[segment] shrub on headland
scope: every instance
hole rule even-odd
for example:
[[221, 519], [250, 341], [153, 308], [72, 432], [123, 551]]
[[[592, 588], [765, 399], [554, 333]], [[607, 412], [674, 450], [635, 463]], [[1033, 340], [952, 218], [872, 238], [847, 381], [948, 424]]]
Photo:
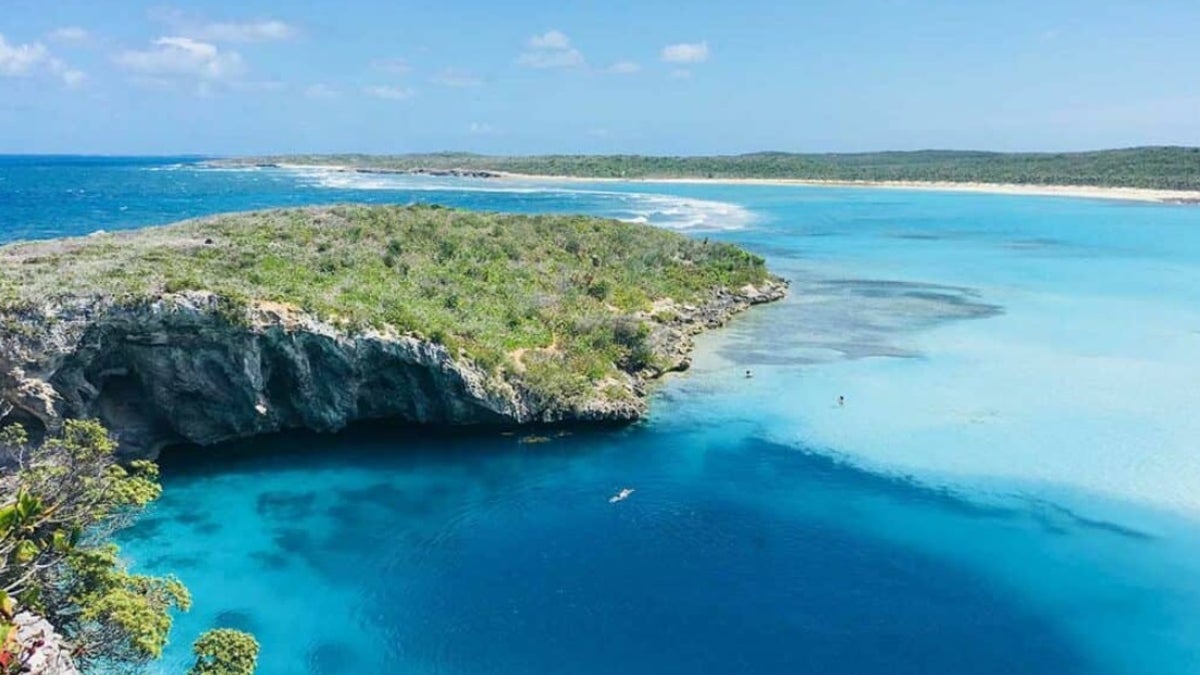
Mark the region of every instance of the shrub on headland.
[[234, 629], [214, 629], [203, 634], [193, 645], [193, 652], [197, 659], [187, 675], [251, 675], [256, 669], [259, 645], [252, 635]]
[[585, 390], [625, 368], [639, 369], [648, 361], [647, 332], [636, 327], [654, 312], [655, 301], [669, 299], [683, 305], [703, 305], [718, 288], [737, 289], [771, 279], [763, 259], [729, 244], [697, 240], [647, 225], [586, 217], [484, 213], [423, 206], [340, 206], [226, 215], [140, 231], [0, 247], [0, 307], [22, 307], [66, 296], [102, 297], [127, 302], [144, 301], [183, 291], [210, 291], [222, 299], [222, 315], [232, 322], [244, 320], [247, 305], [257, 301], [297, 308], [330, 322], [353, 329], [388, 329], [422, 336], [491, 371], [503, 368], [546, 394]]

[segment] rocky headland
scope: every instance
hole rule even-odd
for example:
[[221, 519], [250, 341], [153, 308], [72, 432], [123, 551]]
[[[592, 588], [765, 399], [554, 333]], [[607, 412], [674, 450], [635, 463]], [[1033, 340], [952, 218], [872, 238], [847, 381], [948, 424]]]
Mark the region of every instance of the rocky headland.
[[664, 373], [688, 367], [693, 336], [752, 306], [784, 297], [787, 283], [767, 273], [762, 259], [731, 246], [699, 241], [641, 225], [577, 217], [507, 216], [424, 207], [331, 207], [231, 215], [127, 233], [0, 247], [0, 418], [51, 431], [71, 417], [97, 418], [116, 433], [126, 454], [153, 457], [164, 446], [181, 443], [203, 445], [287, 429], [335, 431], [358, 420], [389, 419], [440, 425], [514, 425], [630, 422], [645, 415], [647, 384]]

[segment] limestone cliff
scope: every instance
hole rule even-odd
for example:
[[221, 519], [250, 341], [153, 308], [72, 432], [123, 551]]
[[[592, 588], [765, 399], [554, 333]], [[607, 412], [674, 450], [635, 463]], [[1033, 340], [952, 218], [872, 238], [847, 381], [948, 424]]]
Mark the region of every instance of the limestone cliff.
[[22, 646], [23, 668], [20, 672], [30, 675], [81, 675], [70, 655], [70, 646], [49, 622], [33, 613], [21, 612], [14, 617], [14, 622], [17, 627], [16, 643]]
[[501, 368], [489, 370], [433, 341], [385, 330], [351, 330], [321, 320], [289, 306], [256, 301], [233, 312], [219, 296], [206, 292], [163, 293], [153, 298], [123, 302], [102, 295], [34, 304], [0, 314], [0, 418], [54, 430], [68, 417], [96, 417], [117, 434], [125, 454], [154, 457], [163, 446], [178, 443], [208, 444], [287, 429], [335, 431], [355, 421], [387, 418], [419, 423], [455, 425], [519, 425], [562, 422], [629, 422], [645, 414], [645, 383], [667, 371], [687, 368], [692, 334], [719, 325], [749, 306], [782, 298], [787, 284], [772, 279], [756, 287], [714, 290], [708, 302], [691, 305], [659, 303], [654, 314], [641, 316], [652, 327], [649, 342], [657, 355], [656, 366], [596, 384], [586, 395], [564, 399], [549, 397], [528, 387], [518, 375]]

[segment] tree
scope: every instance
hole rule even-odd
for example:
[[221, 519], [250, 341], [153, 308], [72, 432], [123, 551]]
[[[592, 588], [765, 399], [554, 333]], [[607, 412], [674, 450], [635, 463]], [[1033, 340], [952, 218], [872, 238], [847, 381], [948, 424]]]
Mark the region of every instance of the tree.
[[199, 637], [192, 647], [196, 658], [195, 662], [187, 675], [252, 675], [256, 668], [260, 646], [253, 636], [247, 633], [231, 629], [222, 628], [208, 631]]
[[[131, 574], [120, 559], [117, 547], [107, 540], [161, 492], [156, 464], [136, 460], [122, 467], [114, 456], [117, 444], [98, 422], [69, 419], [61, 432], [34, 446], [21, 426], [9, 426], [0, 431], [0, 590], [20, 609], [35, 612], [51, 621], [72, 644], [79, 662], [136, 663], [159, 657], [172, 624], [171, 611], [190, 608], [190, 595], [176, 578]], [[12, 611], [0, 615], [0, 634], [11, 635], [11, 617]]]

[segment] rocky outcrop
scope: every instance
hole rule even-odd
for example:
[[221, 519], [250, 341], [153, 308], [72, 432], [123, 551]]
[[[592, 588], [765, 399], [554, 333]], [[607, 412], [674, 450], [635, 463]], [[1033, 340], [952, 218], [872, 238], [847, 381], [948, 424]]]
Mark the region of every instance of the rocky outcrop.
[[[422, 167], [408, 168], [389, 168], [331, 165], [318, 165], [319, 168], [336, 173], [347, 173], [389, 175], [416, 175], [438, 177], [492, 179], [505, 177], [506, 174], [495, 171], [458, 168], [447, 168], [443, 169]], [[249, 165], [258, 168], [285, 169], [306, 168], [312, 165], [267, 162], [257, 162]], [[235, 160], [217, 160], [207, 163], [212, 166], [244, 166], [246, 163]]]
[[722, 326], [731, 318], [751, 306], [780, 300], [786, 295], [788, 286], [785, 281], [767, 283], [757, 287], [749, 285], [736, 290], [722, 289], [716, 290], [709, 301], [700, 305], [680, 304], [670, 300], [657, 302], [649, 317], [656, 327], [650, 337], [651, 347], [666, 367], [641, 373], [642, 380], [653, 379], [667, 371], [682, 371], [690, 367], [695, 336], [704, 331]]
[[38, 616], [28, 612], [20, 612], [12, 619], [17, 627], [17, 644], [21, 645], [22, 672], [31, 675], [81, 675], [70, 656], [70, 650], [63, 639], [49, 622]]
[[490, 179], [505, 177], [502, 173], [491, 171], [453, 168], [449, 169], [436, 169], [419, 167], [411, 169], [391, 169], [356, 167], [351, 170], [356, 173], [365, 174], [423, 175], [435, 177], [444, 177]]
[[469, 359], [416, 335], [374, 330], [351, 331], [283, 305], [264, 303], [235, 308], [211, 293], [185, 292], [127, 304], [105, 297], [61, 301], [0, 314], [0, 416], [51, 431], [69, 417], [98, 418], [117, 435], [125, 454], [154, 457], [164, 445], [180, 443], [206, 444], [288, 429], [335, 431], [354, 421], [386, 418], [441, 425], [518, 425], [564, 422], [629, 422], [645, 414], [645, 383], [667, 371], [687, 368], [694, 333], [720, 325], [750, 305], [782, 298], [787, 288], [783, 282], [770, 282], [762, 287], [715, 291], [710, 302], [694, 306], [660, 303], [652, 317], [650, 341], [659, 365], [598, 386], [591, 394], [566, 400], [547, 399], [508, 373], [487, 371]]

